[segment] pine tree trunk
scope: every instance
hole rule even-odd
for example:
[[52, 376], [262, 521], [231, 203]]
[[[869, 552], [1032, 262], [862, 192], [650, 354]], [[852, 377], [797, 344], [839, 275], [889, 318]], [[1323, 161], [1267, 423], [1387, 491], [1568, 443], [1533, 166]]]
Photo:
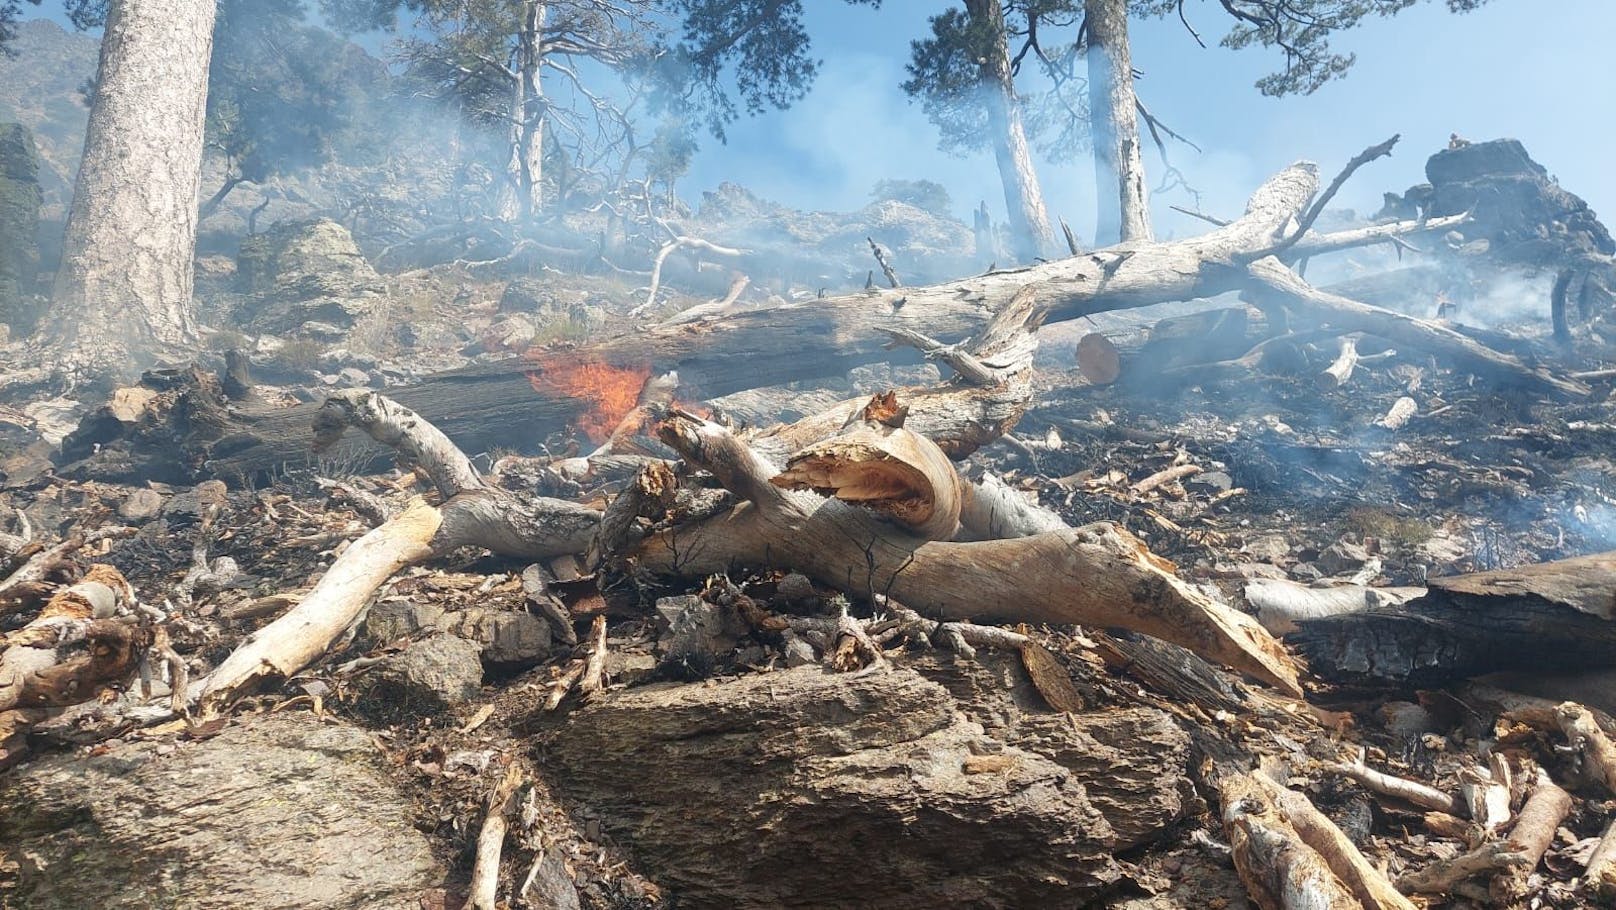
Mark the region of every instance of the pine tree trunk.
[[1096, 242], [1100, 244], [1153, 239], [1150, 221], [1133, 87], [1126, 0], [1086, 0], [1086, 17], [1091, 126], [1095, 157], [1098, 210]]
[[521, 209], [524, 218], [532, 218], [542, 213], [542, 172], [544, 145], [545, 102], [541, 77], [543, 54], [541, 46], [542, 32], [546, 17], [546, 4], [540, 0], [530, 0], [524, 5], [523, 20], [518, 58], [518, 70], [523, 102], [520, 112], [518, 151], [521, 168], [519, 184], [521, 193]]
[[1014, 89], [1007, 43], [1008, 38], [1002, 10], [997, 0], [967, 0], [966, 7], [972, 20], [986, 25], [996, 37], [993, 50], [980, 62], [980, 74], [985, 90], [994, 151], [1003, 186], [1006, 207], [1018, 258], [1028, 263], [1037, 257], [1048, 257], [1053, 247], [1053, 234], [1024, 129], [1019, 101]]
[[104, 377], [129, 377], [166, 347], [191, 343], [197, 336], [192, 303], [194, 257], [208, 76], [215, 11], [215, 0], [111, 0], [101, 49], [99, 72], [45, 337], [68, 372]]

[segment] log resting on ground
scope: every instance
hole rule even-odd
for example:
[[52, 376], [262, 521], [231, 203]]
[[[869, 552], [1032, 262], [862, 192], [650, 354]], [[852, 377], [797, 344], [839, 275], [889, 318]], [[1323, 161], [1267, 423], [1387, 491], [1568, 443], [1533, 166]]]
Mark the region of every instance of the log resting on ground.
[[[390, 392], [397, 400], [435, 421], [452, 438], [472, 452], [510, 444], [534, 445], [572, 425], [585, 405], [574, 397], [535, 390], [529, 375], [547, 370], [566, 371], [584, 362], [679, 373], [686, 401], [847, 372], [850, 367], [882, 359], [887, 330], [909, 331], [950, 344], [975, 333], [1023, 287], [1034, 285], [1051, 321], [1069, 320], [1096, 313], [1214, 296], [1251, 287], [1246, 265], [1285, 247], [1285, 229], [1299, 216], [1318, 189], [1317, 169], [1311, 162], [1299, 162], [1271, 178], [1253, 194], [1242, 217], [1202, 236], [1165, 243], [1130, 242], [1061, 260], [1017, 269], [1004, 269], [932, 286], [876, 290], [830, 298], [808, 300], [686, 324], [651, 327], [569, 350], [535, 350], [520, 358], [469, 367]], [[247, 404], [216, 437], [183, 444], [206, 451], [188, 452], [186, 460], [217, 476], [252, 476], [308, 460], [301, 432], [315, 409], [311, 405], [273, 411]], [[1341, 242], [1333, 235], [1307, 235], [1284, 253], [1297, 256]], [[376, 459], [378, 451], [362, 444], [336, 453], [339, 457]], [[1377, 238], [1423, 227], [1412, 222], [1381, 229]]]
[[1429, 688], [1490, 673], [1515, 670], [1539, 672], [1548, 665], [1563, 673], [1616, 666], [1616, 605], [1610, 594], [1616, 587], [1616, 551], [1540, 564], [1429, 580], [1427, 593], [1394, 608], [1374, 608], [1355, 613], [1298, 621], [1299, 629], [1286, 640], [1300, 649], [1314, 674], [1335, 683], [1406, 686]]
[[775, 469], [721, 426], [678, 413], [663, 423], [659, 435], [694, 465], [703, 467], [746, 502], [720, 515], [658, 531], [641, 542], [632, 555], [640, 567], [657, 573], [686, 575], [724, 572], [739, 566], [783, 566], [858, 594], [885, 594], [918, 611], [950, 620], [978, 618], [1012, 622], [1072, 623], [1129, 629], [1169, 641], [1293, 694], [1300, 694], [1297, 668], [1279, 644], [1251, 618], [1218, 603], [1174, 577], [1171, 565], [1149, 553], [1142, 543], [1115, 526], [1105, 523], [1008, 540], [962, 543], [923, 540], [855, 506], [808, 492], [782, 490], [769, 483]]

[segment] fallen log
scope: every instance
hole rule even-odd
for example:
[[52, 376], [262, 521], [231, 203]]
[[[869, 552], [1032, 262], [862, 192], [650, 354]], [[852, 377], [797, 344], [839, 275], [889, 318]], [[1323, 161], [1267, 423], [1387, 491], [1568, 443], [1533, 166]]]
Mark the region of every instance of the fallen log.
[[1433, 687], [1489, 673], [1513, 670], [1540, 672], [1547, 665], [1562, 673], [1616, 666], [1616, 608], [1609, 593], [1616, 588], [1616, 551], [1534, 565], [1430, 580], [1426, 594], [1394, 608], [1377, 607], [1355, 613], [1300, 621], [1298, 631], [1286, 639], [1300, 649], [1315, 674], [1336, 683]]
[[[800, 301], [691, 323], [650, 327], [572, 349], [534, 350], [521, 358], [470, 367], [389, 392], [395, 399], [433, 421], [465, 448], [478, 452], [519, 440], [530, 445], [573, 426], [587, 403], [563, 383], [548, 388], [542, 377], [565, 377], [583, 365], [647, 372], [678, 371], [688, 401], [830, 375], [882, 358], [883, 329], [910, 330], [947, 343], [973, 334], [1025, 286], [1034, 285], [1051, 321], [1069, 320], [1104, 311], [1205, 297], [1248, 288], [1252, 280], [1241, 267], [1289, 244], [1281, 235], [1313, 197], [1318, 184], [1316, 166], [1300, 161], [1271, 178], [1253, 194], [1242, 218], [1195, 238], [1162, 243], [1130, 242], [1070, 258], [923, 287], [879, 289], [837, 297]], [[252, 477], [309, 461], [301, 433], [317, 408], [306, 406], [275, 410], [248, 402], [234, 412], [212, 411], [205, 432], [169, 432], [167, 459], [197, 476]], [[361, 443], [327, 453], [332, 457], [373, 464], [383, 453]], [[1337, 243], [1332, 235], [1306, 235], [1287, 251], [1288, 256], [1308, 253], [1311, 243]], [[1414, 223], [1386, 231], [1419, 229]], [[74, 450], [87, 456], [89, 445]]]
[[1603, 898], [1616, 898], [1616, 818], [1613, 818], [1606, 826], [1595, 849], [1589, 858], [1583, 877], [1584, 888]]
[[523, 784], [523, 775], [520, 767], [513, 759], [489, 797], [485, 817], [478, 836], [470, 892], [463, 910], [496, 910], [501, 855], [510, 815], [514, 813], [518, 796]]
[[1273, 634], [1286, 635], [1295, 630], [1299, 621], [1363, 611], [1371, 608], [1395, 606], [1425, 594], [1425, 588], [1405, 587], [1372, 587], [1365, 585], [1345, 585], [1321, 588], [1308, 586], [1284, 579], [1255, 579], [1247, 584], [1244, 590], [1245, 599], [1256, 611], [1259, 621]]
[[1295, 314], [1326, 323], [1341, 331], [1370, 334], [1452, 359], [1456, 364], [1479, 375], [1542, 392], [1549, 392], [1575, 398], [1587, 397], [1592, 391], [1582, 382], [1557, 377], [1531, 367], [1511, 355], [1500, 353], [1446, 326], [1361, 303], [1311, 287], [1273, 256], [1252, 261], [1247, 270], [1269, 296]]
[[1143, 544], [1117, 527], [1105, 523], [1015, 539], [965, 543], [925, 541], [853, 505], [771, 485], [774, 468], [724, 428], [690, 415], [676, 414], [661, 426], [659, 435], [691, 464], [712, 472], [722, 485], [746, 501], [731, 512], [656, 532], [640, 543], [632, 556], [640, 568], [661, 574], [685, 575], [724, 572], [738, 565], [786, 565], [821, 582], [868, 595], [885, 594], [918, 611], [947, 619], [981, 618], [1012, 622], [1043, 622], [1125, 628], [1167, 640], [1296, 695], [1300, 693], [1297, 668], [1279, 645], [1254, 620], [1216, 602], [1172, 576], [1170, 564], [1150, 554]]

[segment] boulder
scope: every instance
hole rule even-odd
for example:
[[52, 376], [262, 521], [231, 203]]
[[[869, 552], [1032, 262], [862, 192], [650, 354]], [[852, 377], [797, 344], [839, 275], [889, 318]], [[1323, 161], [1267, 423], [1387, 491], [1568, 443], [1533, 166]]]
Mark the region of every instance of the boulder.
[[1616, 242], [1584, 200], [1562, 188], [1543, 166], [1534, 161], [1517, 139], [1500, 139], [1439, 151], [1426, 164], [1427, 185], [1413, 188], [1404, 196], [1422, 201], [1430, 217], [1472, 212], [1473, 222], [1460, 229], [1465, 241], [1488, 240], [1486, 250], [1500, 261], [1535, 266], [1598, 255], [1616, 254]]
[[367, 717], [382, 723], [391, 723], [402, 719], [440, 714], [477, 696], [480, 691], [483, 675], [478, 646], [454, 635], [438, 634], [422, 640], [411, 642], [400, 651], [384, 656], [380, 663], [369, 668], [355, 680], [355, 706]]
[[357, 320], [384, 301], [385, 286], [376, 271], [361, 254], [347, 228], [329, 219], [282, 222], [265, 232], [244, 238], [236, 261], [239, 287], [260, 301], [251, 322], [255, 328], [272, 332], [301, 332], [307, 323], [324, 323], [340, 329], [351, 328]]
[[375, 644], [386, 644], [422, 633], [450, 633], [476, 645], [485, 664], [503, 669], [536, 664], [549, 656], [552, 648], [551, 628], [548, 622], [525, 611], [476, 606], [450, 611], [434, 604], [404, 600], [388, 600], [371, 607], [364, 624], [365, 635]]
[[238, 720], [215, 737], [189, 742], [113, 742], [97, 755], [53, 755], [18, 768], [0, 782], [0, 825], [12, 867], [0, 870], [0, 904], [44, 910], [186, 906], [195, 910], [277, 910], [402, 910], [415, 907], [446, 878], [426, 839], [412, 824], [413, 805], [388, 776], [369, 733], [352, 726], [288, 712]]
[[0, 323], [13, 329], [24, 330], [30, 327], [35, 313], [27, 298], [33, 294], [39, 263], [39, 214], [42, 198], [38, 180], [38, 161], [31, 132], [26, 127], [15, 123], [0, 123]]
[[1189, 739], [1163, 711], [1130, 707], [1074, 717], [1044, 708], [1014, 658], [983, 652], [969, 661], [930, 657], [875, 674], [834, 674], [811, 666], [690, 685], [659, 684], [609, 693], [562, 720], [546, 719], [534, 750], [556, 792], [590, 808], [618, 844], [679, 903], [712, 908], [879, 907], [888, 908], [1081, 906], [1095, 899], [1127, 874], [1114, 854], [1153, 841], [1190, 811]]

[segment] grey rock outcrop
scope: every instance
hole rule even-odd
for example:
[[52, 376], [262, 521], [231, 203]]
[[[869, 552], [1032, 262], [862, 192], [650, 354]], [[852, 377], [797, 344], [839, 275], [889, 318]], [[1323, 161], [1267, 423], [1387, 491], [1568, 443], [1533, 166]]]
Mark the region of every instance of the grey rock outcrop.
[[282, 222], [264, 233], [248, 236], [242, 243], [237, 262], [239, 287], [259, 302], [250, 322], [256, 327], [269, 332], [301, 333], [310, 324], [327, 324], [342, 330], [352, 328], [357, 320], [384, 302], [385, 288], [379, 275], [363, 256], [346, 228], [326, 218], [309, 221]]
[[286, 713], [237, 721], [217, 736], [199, 741], [115, 743], [102, 755], [54, 755], [19, 768], [0, 783], [0, 823], [14, 867], [9, 888], [0, 888], [0, 905], [45, 910], [138, 908], [183, 906], [195, 910], [403, 910], [422, 906], [422, 896], [446, 878], [425, 837], [412, 826], [410, 800], [386, 777], [371, 737], [359, 728]]

